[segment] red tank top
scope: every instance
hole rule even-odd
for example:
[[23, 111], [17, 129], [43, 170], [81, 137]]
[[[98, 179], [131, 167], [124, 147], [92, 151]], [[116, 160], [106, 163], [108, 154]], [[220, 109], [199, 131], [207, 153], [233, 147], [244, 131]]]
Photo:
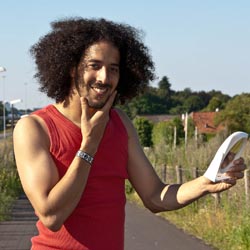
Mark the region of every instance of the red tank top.
[[[50, 250], [54, 249], [67, 250], [120, 250], [124, 249], [124, 232], [125, 206], [126, 200], [124, 186], [125, 179], [128, 177], [127, 170], [127, 163], [128, 155], [127, 151], [128, 139], [126, 129], [116, 111], [113, 108], [110, 112], [110, 119], [108, 123], [94, 160], [89, 176], [86, 187], [79, 203], [75, 209], [58, 232], [53, 232], [48, 229], [38, 220], [37, 225], [39, 235], [32, 238], [32, 250]], [[60, 178], [64, 175], [68, 168], [81, 144], [82, 137], [80, 128], [62, 115], [52, 104], [45, 108], [33, 113], [43, 118], [48, 128], [51, 146], [50, 151], [58, 169]]]

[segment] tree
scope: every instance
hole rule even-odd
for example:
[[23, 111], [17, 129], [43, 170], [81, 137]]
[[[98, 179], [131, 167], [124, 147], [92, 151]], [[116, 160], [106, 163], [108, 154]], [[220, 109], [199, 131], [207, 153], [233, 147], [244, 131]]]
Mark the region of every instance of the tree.
[[222, 103], [221, 99], [220, 99], [217, 97], [212, 97], [212, 98], [209, 102], [209, 103], [205, 109], [206, 111], [210, 111], [213, 112], [217, 110], [217, 109], [221, 109], [222, 107]]
[[174, 127], [172, 123], [170, 122], [160, 122], [156, 124], [155, 124], [153, 128], [152, 135], [153, 146], [160, 145], [173, 145], [174, 139]]
[[171, 95], [171, 85], [167, 76], [165, 76], [159, 81], [158, 86], [158, 93], [159, 97], [163, 98], [161, 99], [166, 99], [166, 100], [170, 99]]
[[160, 122], [154, 125], [152, 133], [152, 138], [153, 144], [154, 146], [159, 145], [166, 145], [172, 147], [174, 144], [174, 132], [176, 128], [176, 143], [177, 145], [183, 140], [184, 136], [184, 128], [181, 120], [179, 117], [175, 117], [175, 118], [169, 121], [165, 122]]
[[224, 110], [221, 111], [219, 116], [216, 116], [216, 121], [215, 119], [216, 124], [223, 123], [226, 125], [230, 133], [240, 130], [243, 131], [250, 133], [250, 94], [246, 93], [244, 93], [240, 95], [237, 95], [230, 100], [227, 104]]
[[145, 118], [141, 117], [136, 117], [133, 121], [135, 127], [137, 131], [141, 145], [144, 147], [151, 147], [152, 145], [152, 132], [153, 126], [151, 122]]
[[189, 96], [184, 102], [183, 105], [185, 108], [186, 112], [191, 112], [201, 110], [204, 106], [204, 104], [202, 100], [199, 96], [195, 95], [193, 95]]

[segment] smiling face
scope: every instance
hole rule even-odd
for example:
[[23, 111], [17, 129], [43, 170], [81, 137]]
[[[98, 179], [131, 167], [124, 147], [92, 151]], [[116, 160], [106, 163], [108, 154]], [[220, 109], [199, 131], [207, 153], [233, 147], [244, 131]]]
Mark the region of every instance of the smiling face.
[[112, 93], [117, 87], [120, 75], [119, 68], [120, 58], [120, 54], [118, 49], [108, 42], [103, 41], [94, 44], [87, 49], [81, 63], [83, 66], [83, 70], [78, 70], [81, 77], [77, 80], [81, 80], [78, 83], [80, 96], [84, 96], [88, 101], [89, 107], [93, 109], [98, 109], [102, 108]]

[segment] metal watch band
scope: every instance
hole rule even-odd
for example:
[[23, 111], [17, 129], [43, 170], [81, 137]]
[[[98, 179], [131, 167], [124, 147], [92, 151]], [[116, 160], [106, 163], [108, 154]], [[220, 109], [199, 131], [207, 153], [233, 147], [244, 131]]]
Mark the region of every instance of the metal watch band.
[[94, 159], [94, 158], [87, 153], [83, 151], [79, 150], [78, 151], [76, 154], [76, 156], [77, 156], [84, 160], [91, 165], [92, 165], [92, 163]]

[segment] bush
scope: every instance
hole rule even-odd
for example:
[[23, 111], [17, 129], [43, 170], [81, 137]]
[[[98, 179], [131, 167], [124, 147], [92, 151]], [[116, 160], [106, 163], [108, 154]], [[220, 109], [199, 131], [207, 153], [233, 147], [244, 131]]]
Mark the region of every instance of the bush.
[[151, 147], [152, 145], [152, 130], [153, 126], [151, 122], [145, 118], [141, 117], [136, 117], [133, 122], [138, 134], [140, 142], [143, 147]]

